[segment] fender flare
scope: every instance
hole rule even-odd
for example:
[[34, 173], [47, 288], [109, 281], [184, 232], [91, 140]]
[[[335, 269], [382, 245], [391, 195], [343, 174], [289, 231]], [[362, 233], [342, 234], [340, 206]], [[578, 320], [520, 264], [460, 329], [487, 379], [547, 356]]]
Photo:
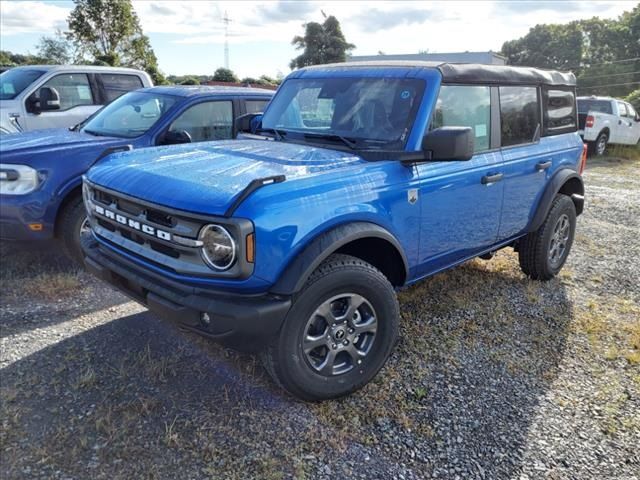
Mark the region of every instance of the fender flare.
[[398, 252], [402, 259], [405, 273], [405, 282], [409, 271], [408, 261], [400, 242], [388, 231], [377, 224], [366, 222], [355, 222], [341, 225], [320, 234], [311, 241], [288, 265], [282, 273], [270, 292], [279, 295], [292, 295], [300, 290], [314, 270], [327, 258], [341, 247], [355, 240], [366, 238], [377, 238], [389, 242]]
[[572, 192], [571, 197], [575, 205], [577, 216], [582, 213], [584, 205], [584, 186], [582, 178], [575, 170], [568, 168], [564, 168], [557, 171], [549, 182], [538, 204], [535, 215], [529, 225], [527, 232], [532, 232], [538, 229], [542, 224], [550, 211], [553, 200], [567, 182], [576, 178], [579, 183], [579, 188], [577, 192]]

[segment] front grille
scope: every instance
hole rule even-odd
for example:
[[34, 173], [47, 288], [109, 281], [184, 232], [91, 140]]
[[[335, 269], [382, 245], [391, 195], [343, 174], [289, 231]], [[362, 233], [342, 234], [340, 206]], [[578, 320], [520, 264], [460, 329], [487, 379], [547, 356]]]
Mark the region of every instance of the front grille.
[[184, 216], [166, 212], [145, 202], [122, 196], [110, 191], [105, 191], [97, 187], [89, 187], [89, 199], [95, 203], [93, 219], [99, 228], [94, 229], [96, 234], [106, 240], [139, 256], [175, 270], [176, 266], [167, 265], [166, 261], [177, 260], [196, 270], [210, 271], [201, 260], [199, 249], [173, 241], [174, 237], [196, 240], [204, 221], [191, 218], [186, 214]]
[[216, 271], [207, 266], [201, 256], [201, 249], [198, 244], [198, 235], [204, 225], [211, 224], [220, 224], [225, 226], [236, 239], [244, 239], [253, 232], [253, 225], [249, 220], [197, 214], [168, 208], [94, 185], [87, 181], [83, 187], [83, 193], [94, 235], [107, 246], [123, 251], [132, 256], [169, 272], [197, 277], [248, 278], [253, 271], [253, 264], [245, 261], [244, 245], [239, 242], [238, 261], [230, 270]]

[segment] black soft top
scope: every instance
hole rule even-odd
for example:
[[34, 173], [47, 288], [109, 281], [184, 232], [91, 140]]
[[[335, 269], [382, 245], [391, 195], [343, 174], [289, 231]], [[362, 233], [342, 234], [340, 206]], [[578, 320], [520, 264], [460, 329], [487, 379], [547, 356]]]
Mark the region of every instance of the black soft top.
[[575, 87], [576, 79], [573, 73], [527, 67], [462, 63], [456, 63], [421, 61], [388, 61], [349, 62], [305, 67], [304, 69], [380, 68], [433, 68], [439, 70], [442, 75], [444, 83], [463, 83], [468, 84], [479, 83], [483, 84], [522, 85], [542, 85]]

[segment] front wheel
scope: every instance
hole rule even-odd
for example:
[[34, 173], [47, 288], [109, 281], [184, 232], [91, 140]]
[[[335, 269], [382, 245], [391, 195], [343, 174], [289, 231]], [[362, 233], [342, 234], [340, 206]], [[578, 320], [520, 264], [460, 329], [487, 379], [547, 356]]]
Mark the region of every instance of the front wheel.
[[293, 395], [304, 400], [316, 401], [340, 397], [353, 392], [368, 383], [377, 373], [390, 355], [398, 335], [399, 308], [394, 289], [384, 275], [370, 264], [351, 256], [336, 254], [331, 256], [319, 266], [296, 297], [279, 333], [263, 352], [262, 358], [267, 370], [277, 383]]
[[520, 265], [523, 272], [533, 279], [540, 280], [549, 280], [558, 274], [566, 261], [574, 240], [576, 223], [576, 215], [575, 206], [570, 197], [561, 194], [556, 196], [545, 220], [538, 230], [530, 233], [521, 240], [518, 248]]
[[84, 254], [81, 246], [90, 239], [91, 234], [85, 209], [81, 198], [77, 198], [70, 201], [61, 213], [58, 225], [58, 236], [62, 243], [63, 249], [66, 255], [80, 265], [84, 265]]

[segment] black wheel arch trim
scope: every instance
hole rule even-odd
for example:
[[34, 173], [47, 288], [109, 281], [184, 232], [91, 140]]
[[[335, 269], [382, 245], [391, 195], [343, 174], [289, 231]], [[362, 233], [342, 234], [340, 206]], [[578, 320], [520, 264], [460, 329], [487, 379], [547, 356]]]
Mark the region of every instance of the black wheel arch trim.
[[563, 188], [569, 182], [578, 182], [578, 191], [571, 192], [570, 196], [576, 208], [576, 215], [580, 215], [584, 208], [584, 186], [582, 178], [575, 170], [568, 168], [564, 168], [557, 171], [549, 182], [541, 198], [534, 216], [527, 229], [528, 233], [537, 230], [542, 224], [547, 216], [552, 204], [554, 198]]
[[280, 276], [278, 280], [270, 291], [270, 293], [281, 295], [291, 295], [301, 290], [310, 275], [323, 261], [342, 247], [354, 241], [367, 238], [375, 238], [387, 241], [396, 249], [402, 259], [405, 275], [404, 282], [409, 272], [409, 264], [400, 242], [386, 229], [376, 224], [367, 222], [354, 222], [338, 226], [322, 233], [310, 242], [289, 264]]

